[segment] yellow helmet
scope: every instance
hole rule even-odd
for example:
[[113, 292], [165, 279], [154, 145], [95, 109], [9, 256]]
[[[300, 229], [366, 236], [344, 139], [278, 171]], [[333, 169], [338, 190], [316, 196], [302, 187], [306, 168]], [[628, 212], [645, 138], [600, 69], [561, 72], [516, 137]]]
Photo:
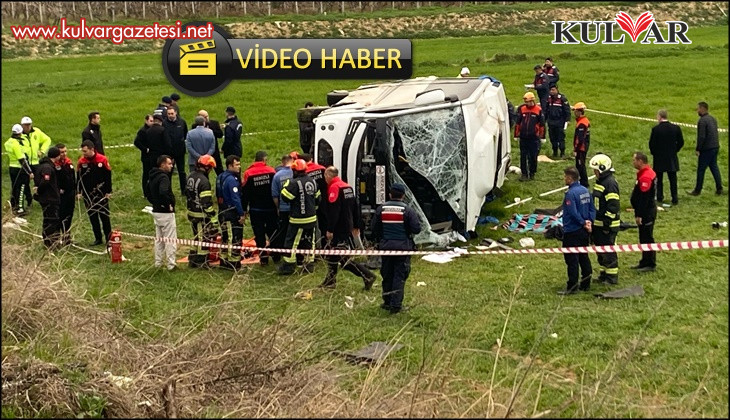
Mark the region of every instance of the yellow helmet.
[[582, 102], [578, 102], [571, 106], [571, 109], [575, 110], [577, 109], [584, 110], [586, 109], [586, 105]]
[[597, 170], [601, 173], [608, 171], [613, 171], [612, 162], [610, 158], [607, 155], [599, 153], [592, 158], [589, 163], [589, 167], [593, 169]]
[[523, 97], [524, 100], [527, 101], [534, 101], [535, 99], [535, 95], [531, 92], [526, 92]]

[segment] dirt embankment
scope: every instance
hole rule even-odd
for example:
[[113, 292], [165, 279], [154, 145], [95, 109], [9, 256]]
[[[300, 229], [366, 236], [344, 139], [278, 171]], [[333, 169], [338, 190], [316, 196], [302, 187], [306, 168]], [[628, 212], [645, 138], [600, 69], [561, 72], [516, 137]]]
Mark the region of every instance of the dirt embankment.
[[[562, 7], [547, 10], [514, 11], [506, 8], [504, 12], [474, 13], [447, 13], [429, 16], [413, 16], [409, 17], [345, 19], [335, 21], [313, 20], [303, 21], [241, 22], [224, 25], [232, 37], [245, 38], [374, 38], [380, 37], [417, 38], [453, 37], [495, 34], [546, 33], [552, 30], [551, 20], [611, 20], [620, 9], [627, 12], [635, 19], [646, 10], [651, 11], [657, 21], [680, 20], [687, 22], [692, 27], [723, 22], [727, 23], [727, 4], [714, 2], [674, 3], [650, 3], [646, 2], [628, 7], [613, 7], [601, 6], [574, 8]], [[118, 46], [108, 41], [84, 40], [17, 40], [10, 34], [2, 34], [2, 58], [44, 58], [54, 56], [148, 52], [161, 51], [163, 41], [127, 41]]]

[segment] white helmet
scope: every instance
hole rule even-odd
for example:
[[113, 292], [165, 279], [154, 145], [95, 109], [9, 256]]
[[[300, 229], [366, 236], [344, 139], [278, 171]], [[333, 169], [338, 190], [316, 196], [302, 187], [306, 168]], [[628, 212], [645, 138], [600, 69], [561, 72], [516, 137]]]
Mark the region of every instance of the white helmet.
[[32, 121], [30, 117], [26, 116], [24, 116], [21, 120], [20, 124], [32, 124]]
[[21, 134], [23, 131], [23, 129], [21, 125], [19, 124], [14, 124], [12, 127], [12, 133], [15, 134]]
[[593, 169], [597, 170], [601, 173], [608, 171], [614, 171], [611, 159], [605, 154], [600, 153], [591, 158], [589, 163], [589, 167]]

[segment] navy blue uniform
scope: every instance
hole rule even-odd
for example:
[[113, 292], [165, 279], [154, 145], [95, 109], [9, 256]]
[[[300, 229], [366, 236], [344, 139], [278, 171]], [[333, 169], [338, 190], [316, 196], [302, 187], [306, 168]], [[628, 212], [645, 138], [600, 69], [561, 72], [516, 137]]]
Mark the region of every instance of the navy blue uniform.
[[[563, 226], [564, 230], [563, 247], [589, 246], [589, 233], [585, 228], [585, 221], [594, 221], [596, 213], [591, 193], [577, 181], [570, 185], [563, 202]], [[590, 259], [587, 253], [565, 253], [564, 258], [567, 265], [568, 281], [566, 290], [571, 291], [577, 287], [581, 290], [588, 290], [590, 286], [592, 269]], [[579, 266], [581, 272], [580, 285], [578, 285]]]
[[[231, 231], [231, 243], [235, 246], [241, 246], [243, 238], [243, 226], [240, 222], [240, 218], [244, 215], [244, 210], [241, 202], [240, 187], [240, 182], [237, 174], [227, 169], [216, 178], [216, 194], [219, 206], [219, 212], [218, 219], [221, 230], [222, 244], [228, 244], [229, 230]], [[226, 248], [221, 250], [221, 264], [225, 267], [237, 269], [240, 268], [241, 260], [241, 254], [240, 250], [230, 250]]]
[[[381, 205], [376, 211], [372, 228], [374, 240], [379, 240], [379, 249], [386, 250], [412, 250], [416, 247], [412, 237], [421, 231], [421, 225], [416, 213], [402, 201], [392, 200]], [[411, 256], [382, 256], [381, 274], [383, 278], [383, 296], [384, 306], [394, 312], [400, 311], [402, 305], [405, 283], [410, 273], [410, 266]]]

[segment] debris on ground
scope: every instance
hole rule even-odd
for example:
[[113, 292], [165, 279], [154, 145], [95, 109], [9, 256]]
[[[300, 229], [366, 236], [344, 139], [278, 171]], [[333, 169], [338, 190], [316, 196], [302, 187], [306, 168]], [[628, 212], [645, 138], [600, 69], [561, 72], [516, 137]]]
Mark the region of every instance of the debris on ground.
[[313, 295], [311, 290], [307, 290], [305, 291], [301, 291], [297, 292], [294, 296], [295, 299], [310, 300], [312, 300], [313, 296]]
[[535, 246], [535, 242], [533, 238], [529, 237], [525, 237], [527, 238], [521, 238], [519, 241], [520, 246], [524, 248], [533, 247]]
[[346, 352], [340, 353], [349, 361], [354, 363], [367, 364], [384, 360], [390, 353], [400, 350], [404, 346], [401, 344], [396, 344], [390, 345], [384, 342], [371, 342], [369, 345], [359, 350], [352, 352]]

